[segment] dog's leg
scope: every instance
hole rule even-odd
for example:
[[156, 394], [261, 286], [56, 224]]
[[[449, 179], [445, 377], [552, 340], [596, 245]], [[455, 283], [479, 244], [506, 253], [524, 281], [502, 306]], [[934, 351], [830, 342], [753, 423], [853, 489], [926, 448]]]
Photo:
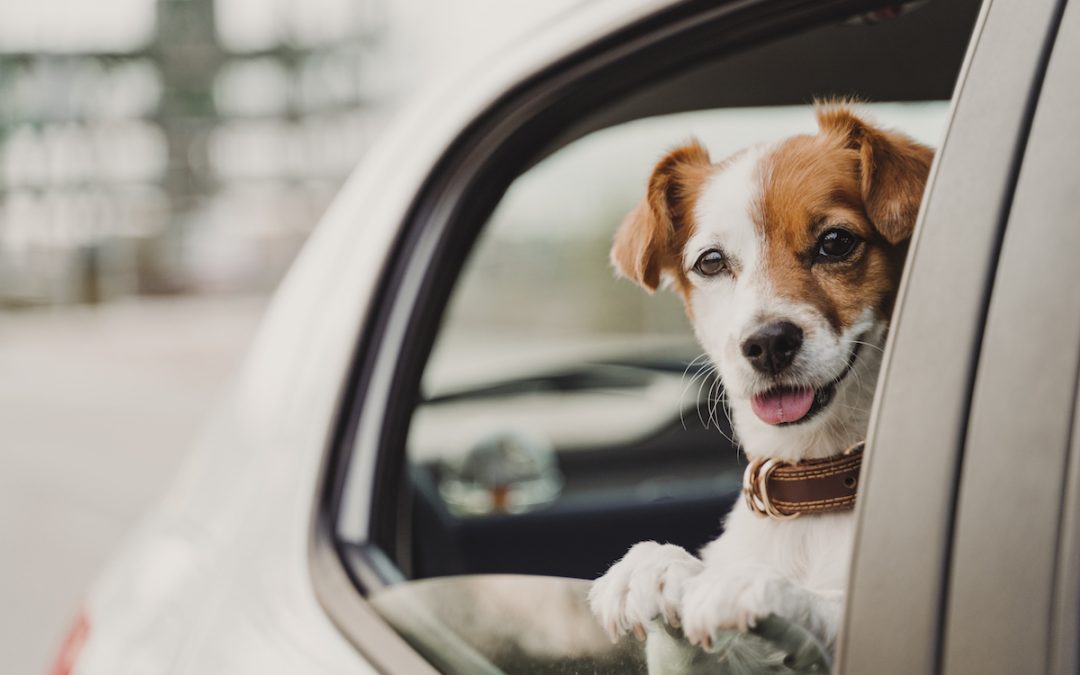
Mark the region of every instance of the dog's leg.
[[691, 643], [708, 646], [715, 640], [719, 631], [734, 629], [745, 632], [770, 614], [775, 614], [803, 626], [831, 648], [838, 632], [843, 610], [843, 591], [812, 591], [780, 574], [765, 563], [747, 561], [743, 562], [710, 565], [686, 585], [680, 610], [685, 635]]
[[644, 639], [646, 629], [654, 618], [660, 617], [675, 628], [680, 625], [678, 611], [686, 582], [702, 571], [703, 563], [681, 547], [648, 541], [636, 544], [598, 580], [593, 583], [589, 595], [590, 607], [611, 639], [615, 641], [624, 633], [633, 631], [639, 639]]
[[692, 642], [708, 645], [722, 629], [746, 630], [771, 613], [807, 628], [828, 648], [835, 642], [842, 616], [847, 577], [847, 562], [853, 526], [851, 515], [828, 515], [782, 522], [758, 517], [739, 501], [728, 516], [723, 534], [701, 551], [705, 569], [685, 585], [680, 613], [685, 634]]

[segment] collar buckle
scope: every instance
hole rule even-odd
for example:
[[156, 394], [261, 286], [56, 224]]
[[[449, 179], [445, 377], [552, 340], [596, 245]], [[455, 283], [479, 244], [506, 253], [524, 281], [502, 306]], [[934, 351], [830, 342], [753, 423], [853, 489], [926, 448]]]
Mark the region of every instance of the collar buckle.
[[779, 520], [790, 520], [802, 515], [798, 512], [787, 514], [782, 512], [773, 504], [768, 491], [768, 481], [773, 471], [782, 466], [791, 466], [786, 462], [772, 458], [756, 458], [750, 462], [744, 474], [743, 481], [743, 492], [747, 506], [754, 513], [760, 516], [767, 516]]

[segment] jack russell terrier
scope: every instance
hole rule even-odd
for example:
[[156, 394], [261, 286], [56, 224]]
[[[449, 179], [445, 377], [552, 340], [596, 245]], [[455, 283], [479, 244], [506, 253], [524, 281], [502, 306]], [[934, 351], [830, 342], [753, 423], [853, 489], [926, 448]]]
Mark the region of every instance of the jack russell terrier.
[[751, 147], [715, 163], [696, 140], [669, 153], [655, 166], [644, 198], [618, 228], [610, 258], [618, 272], [652, 293], [664, 280], [682, 297], [697, 338], [717, 368], [725, 389], [733, 426], [748, 459], [742, 496], [726, 519], [723, 534], [695, 556], [681, 547], [649, 541], [637, 544], [590, 587], [590, 607], [612, 640], [632, 631], [641, 640], [655, 618], [682, 630], [689, 642], [709, 648], [725, 629], [745, 631], [771, 613], [803, 625], [832, 649], [841, 623], [854, 525], [853, 511], [862, 448], [886, 335], [907, 248], [933, 157], [933, 150], [897, 132], [882, 129], [860, 118], [846, 103], [817, 104], [818, 132]]

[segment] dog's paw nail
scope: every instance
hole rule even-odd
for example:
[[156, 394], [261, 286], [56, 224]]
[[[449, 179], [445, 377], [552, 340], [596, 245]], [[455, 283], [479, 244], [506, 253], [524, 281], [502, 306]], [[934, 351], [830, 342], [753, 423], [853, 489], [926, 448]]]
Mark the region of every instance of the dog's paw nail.
[[618, 644], [620, 637], [620, 632], [616, 624], [613, 622], [605, 625], [605, 631], [612, 644]]
[[638, 641], [644, 642], [646, 638], [646, 633], [644, 627], [640, 624], [635, 624], [633, 630], [634, 634]]
[[665, 617], [668, 624], [670, 626], [677, 629], [681, 627], [681, 623], [677, 614], [673, 610], [666, 613]]

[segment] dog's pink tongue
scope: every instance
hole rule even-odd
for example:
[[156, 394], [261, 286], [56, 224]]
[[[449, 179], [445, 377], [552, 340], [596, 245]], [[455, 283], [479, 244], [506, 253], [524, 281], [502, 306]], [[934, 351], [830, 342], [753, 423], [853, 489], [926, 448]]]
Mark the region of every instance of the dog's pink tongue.
[[802, 418], [809, 412], [814, 400], [814, 390], [810, 387], [798, 389], [783, 389], [754, 396], [751, 401], [754, 413], [763, 421], [772, 425], [796, 421]]

